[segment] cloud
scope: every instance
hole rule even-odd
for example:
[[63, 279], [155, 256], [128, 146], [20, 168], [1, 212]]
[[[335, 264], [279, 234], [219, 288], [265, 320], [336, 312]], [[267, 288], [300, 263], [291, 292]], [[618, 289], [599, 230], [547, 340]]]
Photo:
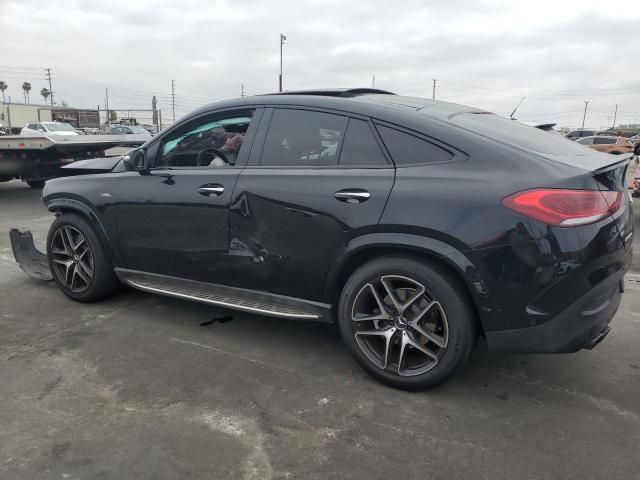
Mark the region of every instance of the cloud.
[[11, 85], [7, 93], [21, 99], [21, 81], [31, 81], [35, 91], [45, 85], [43, 68], [53, 68], [55, 92], [71, 104], [90, 107], [104, 103], [105, 87], [110, 89], [110, 104], [117, 107], [148, 108], [151, 94], [156, 94], [166, 117], [169, 110], [171, 79], [176, 81], [176, 107], [179, 116], [206, 102], [240, 95], [241, 83], [250, 95], [276, 90], [279, 68], [279, 33], [288, 35], [284, 49], [284, 82], [287, 89], [370, 85], [374, 73], [378, 87], [410, 95], [431, 96], [432, 79], [437, 78], [437, 97], [478, 106], [505, 114], [510, 112], [522, 96], [527, 96], [517, 114], [523, 120], [549, 120], [576, 126], [581, 121], [585, 98], [591, 100], [589, 118], [595, 128], [606, 125], [616, 103], [620, 105], [618, 121], [634, 121], [640, 111], [640, 80], [634, 36], [640, 12], [632, 2], [618, 2], [615, 9], [604, 9], [594, 0], [576, 2], [487, 0], [388, 1], [376, 0], [347, 2], [343, 0], [279, 1], [147, 1], [113, 0], [109, 2], [32, 0], [2, 0], [0, 21], [3, 43], [0, 78]]

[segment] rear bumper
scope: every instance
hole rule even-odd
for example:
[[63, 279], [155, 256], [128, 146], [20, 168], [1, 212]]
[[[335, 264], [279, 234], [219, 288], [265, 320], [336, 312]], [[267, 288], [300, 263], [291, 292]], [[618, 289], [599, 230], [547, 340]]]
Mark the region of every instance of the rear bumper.
[[592, 349], [609, 333], [609, 324], [613, 318], [619, 306], [624, 288], [623, 279], [626, 269], [618, 272], [608, 277], [552, 319], [543, 324], [526, 328], [486, 332], [487, 343], [490, 350], [523, 353], [568, 353], [577, 351], [583, 348]]

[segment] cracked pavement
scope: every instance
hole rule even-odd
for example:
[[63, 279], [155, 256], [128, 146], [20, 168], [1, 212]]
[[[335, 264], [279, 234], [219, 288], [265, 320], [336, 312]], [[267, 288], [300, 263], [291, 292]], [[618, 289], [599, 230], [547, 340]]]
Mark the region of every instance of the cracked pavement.
[[[106, 302], [84, 305], [66, 299], [52, 283], [29, 279], [13, 261], [8, 234], [10, 227], [30, 228], [41, 250], [52, 217], [40, 202], [39, 193], [16, 181], [0, 184], [0, 479], [173, 479], [177, 478], [310, 479], [464, 478], [483, 479], [640, 479], [640, 277], [638, 252], [610, 336], [594, 350], [567, 355], [522, 355], [490, 354], [481, 342], [466, 368], [442, 387], [419, 394], [389, 389], [366, 376], [347, 355], [334, 326], [282, 320], [234, 313], [232, 322], [209, 322], [229, 311], [129, 290]], [[636, 198], [636, 229], [640, 204]]]

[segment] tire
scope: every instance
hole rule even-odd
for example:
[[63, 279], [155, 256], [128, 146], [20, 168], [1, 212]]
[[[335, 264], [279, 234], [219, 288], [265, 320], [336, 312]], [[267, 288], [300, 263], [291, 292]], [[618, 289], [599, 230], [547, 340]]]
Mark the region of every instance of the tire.
[[41, 189], [44, 187], [45, 183], [45, 181], [43, 180], [35, 180], [31, 181], [26, 181], [26, 182], [31, 188], [36, 189]]
[[113, 265], [105, 253], [101, 243], [94, 230], [84, 218], [72, 213], [65, 213], [57, 218], [50, 227], [47, 239], [47, 252], [49, 265], [55, 282], [65, 295], [74, 300], [81, 302], [94, 302], [111, 296], [118, 291], [121, 285], [114, 271]]
[[[475, 345], [478, 333], [476, 312], [468, 296], [465, 286], [448, 270], [438, 265], [403, 256], [390, 256], [377, 259], [363, 265], [353, 273], [346, 283], [340, 297], [338, 311], [338, 322], [343, 341], [359, 365], [369, 374], [383, 383], [403, 390], [422, 390], [434, 387], [449, 378], [467, 360]], [[385, 359], [384, 354], [388, 336], [389, 351]], [[395, 303], [388, 294], [393, 291]], [[401, 309], [395, 308], [407, 304]]]

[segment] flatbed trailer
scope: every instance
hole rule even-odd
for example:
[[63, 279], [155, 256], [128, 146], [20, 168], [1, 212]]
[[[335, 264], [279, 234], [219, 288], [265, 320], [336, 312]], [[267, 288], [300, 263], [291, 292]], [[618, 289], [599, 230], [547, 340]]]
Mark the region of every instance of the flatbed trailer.
[[0, 136], [0, 182], [8, 181], [16, 178], [25, 181], [33, 188], [41, 188], [46, 180], [56, 177], [60, 168], [75, 161], [106, 156], [105, 151], [115, 147], [136, 147], [148, 141], [150, 137], [145, 135], [81, 135], [64, 137], [60, 136]]

